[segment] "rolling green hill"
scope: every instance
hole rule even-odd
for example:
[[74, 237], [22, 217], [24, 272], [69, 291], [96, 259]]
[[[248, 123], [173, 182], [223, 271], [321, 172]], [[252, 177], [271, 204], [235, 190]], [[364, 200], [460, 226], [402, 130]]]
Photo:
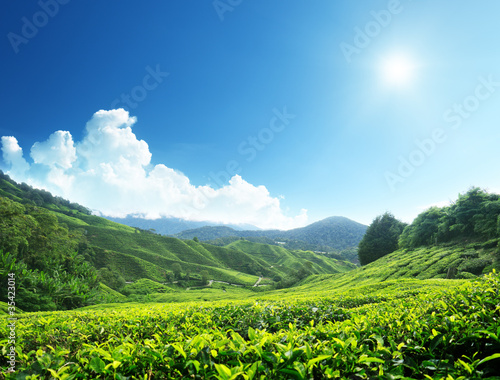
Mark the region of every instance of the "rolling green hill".
[[[352, 264], [306, 251], [293, 251], [251, 242], [236, 242], [227, 247], [216, 246], [192, 240], [182, 240], [119, 224], [100, 217], [91, 215], [87, 209], [26, 185], [18, 185], [3, 174], [0, 180], [0, 188], [3, 195], [0, 199], [0, 236], [0, 247], [4, 252], [1, 258], [13, 268], [22, 269], [19, 265], [26, 265], [26, 269], [33, 271], [41, 289], [52, 289], [48, 280], [65, 272], [69, 277], [77, 269], [67, 264], [68, 260], [74, 261], [83, 260], [90, 264], [88, 277], [96, 278], [115, 290], [121, 290], [126, 283], [146, 279], [166, 284], [174, 290], [180, 291], [188, 287], [204, 285], [203, 278], [251, 287], [257, 283], [264, 286], [279, 282], [281, 286], [287, 286], [312, 273], [335, 273], [354, 269]], [[35, 306], [38, 297], [35, 293], [27, 295], [24, 299], [33, 298], [26, 310]], [[91, 288], [97, 291], [96, 285], [92, 282]], [[57, 302], [49, 308], [59, 308]], [[3, 292], [1, 301], [6, 299]]]
[[292, 270], [302, 270], [303, 260], [310, 262], [312, 272], [317, 273], [329, 273], [346, 272], [346, 267], [352, 269], [356, 268], [353, 264], [339, 261], [333, 261], [323, 255], [312, 252], [302, 251], [290, 251], [282, 247], [264, 244], [256, 243], [244, 240], [238, 240], [226, 246], [227, 248], [239, 250], [247, 253], [254, 257], [259, 258], [273, 267], [285, 275], [290, 275]]
[[310, 276], [293, 288], [280, 291], [283, 292], [301, 294], [310, 294], [313, 290], [317, 295], [345, 292], [356, 289], [364, 294], [369, 291], [399, 284], [413, 284], [413, 286], [420, 286], [421, 280], [435, 280], [444, 285], [452, 279], [473, 279], [482, 274], [491, 272], [495, 268], [500, 268], [500, 260], [499, 249], [491, 242], [484, 243], [460, 244], [445, 244], [429, 247], [422, 247], [412, 250], [398, 250], [367, 265], [346, 273]]
[[[259, 275], [273, 277], [277, 275], [288, 274], [301, 269], [302, 265], [308, 261], [317, 262], [313, 269], [317, 273], [332, 273], [352, 269], [354, 265], [327, 258], [319, 259], [318, 255], [312, 252], [294, 251], [289, 251], [279, 247], [272, 247], [256, 243], [234, 244], [227, 247], [219, 247], [190, 240], [181, 240], [136, 230], [91, 216], [71, 217], [77, 221], [69, 221], [66, 215], [63, 219], [68, 224], [77, 225], [78, 221], [83, 220], [91, 223], [85, 227], [85, 233], [90, 245], [103, 249], [98, 257], [94, 259], [97, 266], [112, 266], [113, 270], [119, 272], [126, 280], [133, 281], [139, 278], [149, 278], [159, 281], [164, 280], [164, 271], [169, 271], [175, 262], [180, 263], [184, 273], [188, 270], [195, 276], [203, 270], [207, 270], [212, 278], [225, 281], [250, 285], [256, 281]], [[280, 269], [273, 267], [274, 262], [269, 262], [262, 256], [255, 254], [258, 250], [271, 249], [277, 249], [290, 258]], [[238, 272], [247, 273], [247, 280], [242, 282]], [[135, 267], [132, 271], [128, 264], [133, 259]], [[245, 246], [247, 250], [241, 250], [239, 246]], [[259, 247], [254, 249], [248, 248], [252, 246]]]

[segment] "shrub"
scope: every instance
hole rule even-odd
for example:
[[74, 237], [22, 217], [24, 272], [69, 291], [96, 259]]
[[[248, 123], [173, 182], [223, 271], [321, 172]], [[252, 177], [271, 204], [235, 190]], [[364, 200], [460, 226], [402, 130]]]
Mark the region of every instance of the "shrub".
[[463, 261], [458, 267], [458, 271], [469, 272], [476, 275], [480, 275], [485, 267], [491, 264], [491, 261], [485, 259], [479, 258], [474, 258], [472, 259], [468, 259]]
[[122, 293], [127, 296], [138, 295], [145, 295], [155, 293], [164, 293], [172, 291], [170, 288], [164, 285], [154, 281], [147, 279], [141, 279], [136, 282], [132, 284], [128, 284], [123, 288]]
[[457, 274], [456, 278], [459, 279], [473, 279], [477, 278], [477, 276], [469, 272], [461, 272]]

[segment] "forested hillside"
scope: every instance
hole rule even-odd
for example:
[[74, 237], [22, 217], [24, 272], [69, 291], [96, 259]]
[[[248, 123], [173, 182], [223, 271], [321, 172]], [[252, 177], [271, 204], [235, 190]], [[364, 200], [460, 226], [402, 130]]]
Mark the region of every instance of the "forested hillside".
[[364, 234], [366, 230], [366, 226], [343, 217], [331, 217], [311, 224], [305, 227], [286, 231], [274, 230], [252, 230], [240, 231], [224, 226], [210, 226], [184, 231], [175, 235], [177, 238], [190, 239], [196, 237], [202, 241], [206, 241], [229, 237], [260, 238], [264, 238], [284, 243], [286, 248], [291, 248], [293, 249], [299, 247], [301, 243], [308, 245], [308, 249], [325, 250], [341, 250], [356, 247]]
[[403, 232], [399, 240], [399, 247], [408, 249], [454, 241], [485, 241], [500, 238], [500, 195], [487, 192], [479, 188], [472, 188], [464, 194], [460, 194], [457, 200], [448, 207], [432, 207], [419, 215]]
[[[76, 230], [70, 231], [65, 226], [60, 224], [56, 216], [51, 212], [45, 209], [31, 204], [24, 205], [0, 196], [0, 278], [5, 285], [9, 273], [15, 274], [17, 288], [16, 299], [17, 304], [24, 310], [44, 310], [69, 309], [82, 306], [88, 303], [96, 294], [98, 283], [96, 270], [89, 262], [88, 252], [81, 244], [84, 240], [81, 231]], [[7, 289], [4, 285], [0, 291], [1, 301], [7, 301]]]
[[[359, 258], [362, 265], [368, 264], [399, 249], [400, 255], [404, 255], [408, 252], [423, 247], [459, 246], [458, 247], [468, 246], [473, 242], [472, 247], [478, 246], [496, 249], [500, 248], [500, 195], [491, 193], [478, 188], [472, 188], [465, 193], [459, 195], [457, 200], [450, 205], [442, 208], [432, 207], [419, 214], [410, 225], [402, 223], [389, 213], [376, 217], [368, 229], [359, 246]], [[481, 257], [476, 254], [470, 257], [475, 266], [484, 268], [490, 265], [497, 265], [498, 256]]]

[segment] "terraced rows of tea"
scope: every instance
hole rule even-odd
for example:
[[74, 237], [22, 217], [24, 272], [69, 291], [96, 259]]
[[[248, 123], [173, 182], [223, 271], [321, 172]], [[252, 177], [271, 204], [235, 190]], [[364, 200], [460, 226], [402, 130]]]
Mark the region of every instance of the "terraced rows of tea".
[[500, 277], [494, 273], [477, 280], [416, 280], [394, 281], [382, 286], [364, 287], [362, 292], [351, 291], [307, 297], [305, 293], [256, 296], [249, 300], [170, 304], [112, 305], [68, 312], [18, 314], [16, 350], [16, 374], [6, 373], [6, 349], [7, 323], [1, 322], [3, 376], [8, 379], [221, 379], [323, 379], [332, 378], [355, 379], [471, 379], [500, 378]]

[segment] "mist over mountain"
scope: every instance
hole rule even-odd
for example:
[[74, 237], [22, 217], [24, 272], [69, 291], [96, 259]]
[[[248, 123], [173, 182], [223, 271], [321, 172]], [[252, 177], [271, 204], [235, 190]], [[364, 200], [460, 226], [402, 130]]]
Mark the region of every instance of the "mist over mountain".
[[170, 218], [148, 219], [130, 215], [124, 218], [104, 217], [107, 219], [121, 224], [146, 230], [154, 230], [154, 232], [164, 235], [173, 235], [188, 230], [200, 228], [207, 226], [225, 226], [238, 231], [245, 230], [259, 230], [258, 227], [248, 224], [243, 224], [239, 225], [235, 224], [229, 224], [227, 225], [219, 223], [207, 221], [191, 221], [179, 218]]

